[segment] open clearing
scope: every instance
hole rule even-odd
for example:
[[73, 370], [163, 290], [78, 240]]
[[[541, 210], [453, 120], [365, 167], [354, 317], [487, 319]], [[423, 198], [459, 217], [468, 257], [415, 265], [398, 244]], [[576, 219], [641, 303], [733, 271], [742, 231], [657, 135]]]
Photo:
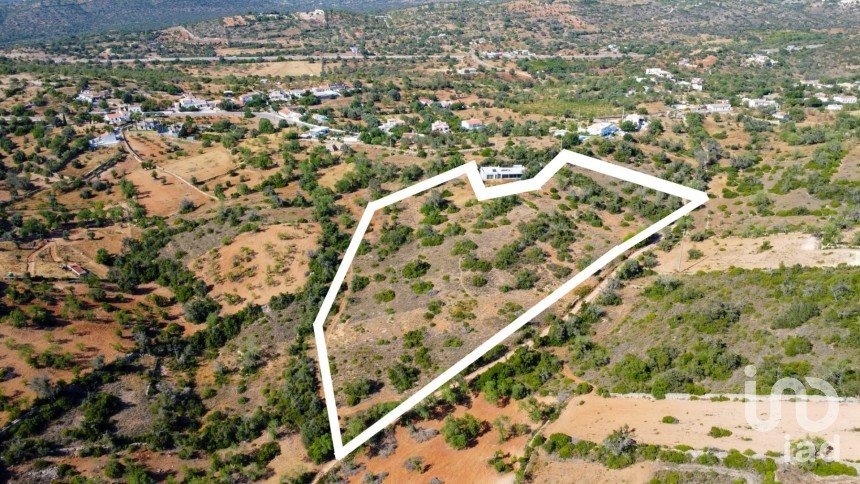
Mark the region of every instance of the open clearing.
[[[775, 430], [762, 433], [751, 428], [744, 416], [744, 402], [736, 401], [717, 402], [706, 400], [655, 400], [644, 398], [605, 398], [592, 394], [572, 399], [556, 421], [548, 425], [544, 431], [545, 435], [562, 432], [577, 438], [600, 442], [613, 431], [626, 424], [636, 430], [637, 441], [670, 446], [687, 445], [695, 448], [714, 447], [725, 450], [734, 448], [741, 450], [751, 449], [757, 453], [784, 452], [785, 434], [796, 440], [810, 433], [802, 429], [795, 418], [795, 402], [781, 402], [782, 420]], [[860, 403], [842, 403], [836, 421], [829, 430], [819, 435], [830, 441], [834, 435], [839, 435], [841, 459], [860, 459], [860, 433], [856, 429], [860, 416]], [[826, 404], [822, 402], [808, 402], [809, 419], [820, 419], [825, 414]], [[733, 436], [714, 438], [707, 435], [712, 425], [733, 431]], [[757, 403], [760, 418], [765, 419], [769, 414], [765, 412], [769, 403]], [[664, 416], [672, 416], [680, 420], [678, 424], [665, 424], [661, 421]]]
[[308, 252], [315, 247], [318, 231], [317, 227], [311, 224], [286, 224], [269, 226], [258, 232], [243, 233], [223, 247], [211, 250], [191, 263], [191, 269], [201, 275], [207, 283], [213, 285], [212, 296], [226, 307], [228, 312], [234, 312], [248, 303], [267, 303], [272, 296], [286, 292], [292, 292], [304, 284], [308, 267]]
[[[797, 264], [810, 267], [831, 267], [843, 264], [854, 266], [860, 265], [860, 249], [845, 248], [821, 249], [819, 241], [816, 237], [804, 234], [790, 233], [792, 234], [776, 234], [764, 237], [752, 238], [729, 237], [725, 238], [711, 238], [701, 242], [680, 244], [668, 253], [659, 253], [660, 264], [655, 268], [658, 272], [665, 273], [708, 271], [721, 271], [734, 267], [749, 269], [770, 269], [777, 268], [781, 265], [790, 266]], [[690, 259], [687, 251], [693, 248], [704, 253], [700, 259]], [[766, 243], [773, 247], [768, 249]]]
[[193, 178], [200, 182], [204, 182], [223, 175], [227, 173], [234, 168], [230, 152], [222, 146], [218, 145], [202, 153], [162, 164], [163, 168], [186, 180], [190, 180]]

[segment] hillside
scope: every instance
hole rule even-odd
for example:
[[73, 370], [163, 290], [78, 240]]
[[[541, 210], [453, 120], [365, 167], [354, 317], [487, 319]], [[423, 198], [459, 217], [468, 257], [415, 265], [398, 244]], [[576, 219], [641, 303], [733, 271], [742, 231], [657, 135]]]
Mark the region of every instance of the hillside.
[[143, 30], [159, 28], [211, 18], [255, 11], [298, 11], [332, 7], [349, 10], [371, 10], [426, 2], [416, 2], [408, 0], [372, 0], [368, 1], [350, 0], [339, 1], [285, 0], [246, 0], [242, 2], [233, 2], [226, 0], [178, 0], [171, 2], [152, 0], [31, 0], [20, 2], [9, 2], [2, 0], [0, 4], [0, 45], [31, 41], [40, 41], [72, 35], [103, 32], [110, 30]]

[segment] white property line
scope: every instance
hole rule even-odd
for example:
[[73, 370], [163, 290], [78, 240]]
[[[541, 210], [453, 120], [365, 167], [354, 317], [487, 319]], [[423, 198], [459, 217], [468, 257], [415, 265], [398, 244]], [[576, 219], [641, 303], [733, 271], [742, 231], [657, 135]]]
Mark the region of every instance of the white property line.
[[[564, 149], [533, 178], [489, 187], [484, 185], [475, 162], [470, 162], [369, 203], [366, 208], [314, 322], [315, 338], [334, 449], [335, 459], [342, 459], [467, 368], [471, 364], [570, 292], [616, 258], [706, 202], [708, 198], [707, 193]], [[570, 164], [675, 196], [688, 201], [685, 205], [607, 252], [459, 361], [400, 404], [345, 445], [342, 439], [324, 332], [324, 325], [375, 212], [383, 208], [466, 174], [478, 201], [538, 190], [566, 164]]]

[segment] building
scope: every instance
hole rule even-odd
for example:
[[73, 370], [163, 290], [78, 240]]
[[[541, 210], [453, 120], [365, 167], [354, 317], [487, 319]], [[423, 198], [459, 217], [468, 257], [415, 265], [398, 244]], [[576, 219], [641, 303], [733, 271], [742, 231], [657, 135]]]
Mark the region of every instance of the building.
[[292, 97], [289, 93], [282, 90], [270, 90], [267, 94], [270, 101], [276, 102], [280, 102], [289, 101]]
[[118, 125], [130, 121], [130, 114], [126, 111], [116, 111], [118, 112], [109, 113], [104, 116], [104, 120], [108, 123], [114, 125]]
[[660, 78], [673, 79], [673, 75], [669, 72], [660, 68], [647, 68], [644, 73], [648, 76]]
[[87, 89], [81, 91], [76, 98], [76, 100], [87, 103], [92, 103], [105, 97], [106, 93], [103, 91], [94, 91]]
[[450, 127], [445, 121], [438, 120], [432, 123], [431, 127], [431, 131], [437, 133], [447, 134], [451, 132]]
[[475, 118], [471, 118], [466, 120], [461, 121], [461, 128], [465, 130], [470, 131], [480, 130], [484, 128], [484, 124], [479, 120]]
[[632, 123], [636, 127], [636, 131], [640, 130], [645, 127], [647, 123], [646, 119], [642, 116], [638, 114], [629, 114], [623, 118], [623, 121]]
[[77, 277], [80, 277], [88, 274], [88, 271], [79, 265], [74, 263], [69, 264], [64, 267], [71, 272]]
[[424, 106], [432, 106], [434, 103], [435, 102], [431, 99], [427, 98], [420, 98], [418, 103]]
[[598, 122], [600, 123], [595, 123], [587, 127], [586, 130], [589, 135], [596, 136], [610, 136], [619, 131], [619, 128], [615, 124], [608, 122]]
[[720, 102], [708, 104], [705, 105], [706, 111], [709, 113], [728, 113], [732, 111], [732, 106], [726, 101], [720, 101]]
[[829, 111], [840, 111], [844, 108], [842, 104], [828, 104], [825, 109]]
[[199, 111], [211, 109], [212, 103], [203, 99], [196, 98], [192, 95], [187, 95], [179, 99], [173, 106], [174, 110], [178, 112], [187, 111]]
[[702, 78], [695, 77], [691, 79], [691, 86], [693, 90], [698, 91], [703, 91], [703, 85], [704, 83]]
[[845, 104], [856, 104], [858, 101], [858, 97], [851, 95], [834, 95], [832, 99], [834, 103]]
[[313, 128], [306, 132], [300, 135], [300, 138], [305, 139], [316, 139], [323, 136], [329, 134], [330, 130], [328, 127], [320, 126], [322, 127], [317, 127]]
[[401, 126], [407, 124], [403, 120], [395, 118], [390, 118], [384, 123], [379, 126], [379, 129], [386, 133], [386, 134], [390, 134], [391, 130], [398, 126]]
[[311, 93], [320, 100], [325, 99], [334, 99], [340, 96], [339, 92], [330, 88], [331, 87], [325, 86], [327, 87], [316, 87], [311, 89]]
[[460, 75], [473, 75], [477, 73], [478, 71], [476, 68], [472, 67], [465, 67], [467, 68], [463, 68], [457, 69], [457, 73]]
[[326, 123], [330, 120], [329, 119], [328, 117], [322, 114], [312, 114], [311, 118], [315, 121], [319, 123]]
[[486, 181], [491, 180], [517, 180], [522, 178], [525, 172], [525, 169], [523, 165], [515, 165], [511, 167], [501, 167], [495, 166], [483, 167], [479, 167], [479, 171], [482, 180]]
[[755, 99], [744, 98], [743, 100], [746, 102], [749, 108], [757, 109], [773, 107], [779, 110], [779, 104], [775, 101], [771, 99], [767, 99], [763, 98]]
[[753, 64], [761, 66], [769, 66], [776, 65], [778, 62], [765, 55], [761, 54], [754, 54], [745, 60], [745, 64]]
[[284, 107], [278, 111], [278, 116], [290, 122], [294, 122], [298, 121], [301, 117], [301, 113], [292, 110], [288, 108]]
[[102, 135], [96, 138], [91, 139], [89, 142], [90, 148], [96, 149], [102, 147], [112, 146], [118, 144], [121, 139], [115, 132], [110, 132]]

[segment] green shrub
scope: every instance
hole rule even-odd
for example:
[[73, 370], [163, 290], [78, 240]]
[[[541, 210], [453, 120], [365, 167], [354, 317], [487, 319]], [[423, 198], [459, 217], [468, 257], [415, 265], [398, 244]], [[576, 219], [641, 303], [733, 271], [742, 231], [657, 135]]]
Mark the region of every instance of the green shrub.
[[396, 295], [393, 290], [388, 289], [380, 292], [374, 295], [375, 300], [380, 303], [384, 303], [392, 301]]
[[406, 264], [402, 270], [402, 275], [408, 279], [413, 279], [421, 277], [425, 275], [431, 266], [426, 261], [420, 260], [416, 260], [410, 262]]
[[732, 432], [730, 430], [714, 426], [713, 425], [707, 435], [714, 438], [721, 438], [731, 436]]
[[666, 424], [675, 424], [679, 423], [679, 421], [676, 417], [670, 416], [665, 416], [662, 418], [662, 422]]
[[813, 347], [812, 343], [808, 338], [801, 336], [791, 336], [784, 341], [783, 345], [786, 355], [790, 357], [810, 353]]
[[482, 424], [474, 417], [466, 412], [463, 417], [459, 418], [450, 415], [445, 418], [442, 428], [442, 432], [445, 442], [454, 449], [460, 450], [473, 445], [475, 439], [479, 436], [482, 429]]

